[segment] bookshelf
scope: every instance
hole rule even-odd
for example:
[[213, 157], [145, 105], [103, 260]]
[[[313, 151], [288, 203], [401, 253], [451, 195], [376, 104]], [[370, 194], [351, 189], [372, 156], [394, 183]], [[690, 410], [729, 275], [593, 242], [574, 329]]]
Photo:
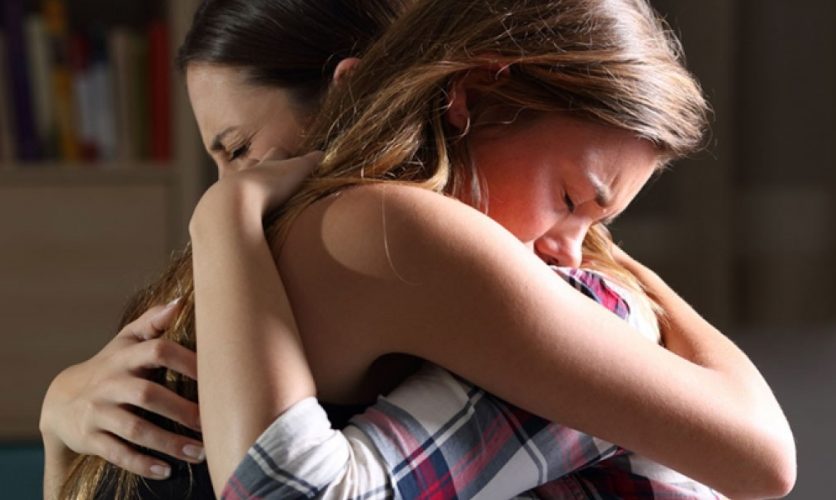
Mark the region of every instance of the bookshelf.
[[[37, 426], [42, 398], [50, 381], [61, 369], [94, 355], [115, 333], [121, 309], [131, 295], [163, 269], [172, 251], [181, 248], [187, 237], [187, 224], [193, 207], [212, 174], [189, 108], [185, 87], [172, 62], [199, 0], [133, 0], [117, 3], [100, 0], [63, 0], [70, 32], [111, 32], [119, 27], [142, 31], [153, 20], [158, 20], [169, 36], [163, 59], [169, 70], [164, 81], [169, 106], [167, 123], [150, 125], [170, 130], [168, 154], [100, 154], [72, 159], [55, 147], [43, 149], [34, 160], [2, 150], [0, 156], [0, 319], [0, 442], [39, 440]], [[18, 4], [27, 15], [40, 11], [49, 0], [9, 0]], [[0, 78], [7, 87], [13, 73], [3, 60]], [[119, 107], [117, 100], [98, 99], [95, 106]], [[7, 148], [9, 120], [8, 116], [0, 125], [7, 128], [0, 149]], [[8, 55], [9, 36], [6, 29], [2, 37]]]

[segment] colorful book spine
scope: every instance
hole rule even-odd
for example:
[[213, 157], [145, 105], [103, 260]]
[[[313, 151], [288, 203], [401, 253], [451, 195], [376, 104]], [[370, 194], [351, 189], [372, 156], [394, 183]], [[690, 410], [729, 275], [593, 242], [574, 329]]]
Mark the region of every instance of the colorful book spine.
[[32, 93], [25, 47], [24, 24], [24, 0], [3, 0], [2, 4], [4, 24], [4, 29], [6, 36], [6, 72], [9, 76], [9, 87], [13, 114], [16, 150], [18, 159], [22, 161], [34, 161], [39, 159], [39, 148], [35, 126], [35, 120], [32, 102]]
[[172, 156], [172, 146], [171, 81], [171, 65], [168, 28], [163, 21], [153, 21], [149, 29], [149, 86], [151, 105], [151, 129], [150, 133], [151, 159], [158, 162], [168, 162]]
[[[0, 86], [0, 107], [0, 160], [14, 158], [15, 163], [54, 159], [66, 164], [91, 163], [100, 161], [109, 166], [129, 165], [147, 161], [164, 166], [173, 158], [172, 68], [169, 28], [164, 21], [154, 20], [139, 29], [116, 26], [106, 30], [77, 32], [70, 30], [66, 0], [0, 0], [0, 33], [7, 42], [0, 45]], [[41, 5], [40, 11], [30, 10], [36, 3]]]
[[69, 66], [69, 56], [68, 51], [69, 41], [66, 10], [62, 0], [43, 0], [43, 13], [52, 56], [51, 65], [51, 75], [55, 113], [59, 156], [63, 161], [70, 162], [78, 161], [81, 157], [80, 150], [76, 136], [76, 113], [74, 105], [72, 76]]

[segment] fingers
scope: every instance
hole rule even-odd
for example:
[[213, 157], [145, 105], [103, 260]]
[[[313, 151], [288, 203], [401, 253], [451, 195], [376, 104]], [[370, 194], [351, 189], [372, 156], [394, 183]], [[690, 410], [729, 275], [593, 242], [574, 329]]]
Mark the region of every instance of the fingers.
[[117, 336], [122, 337], [132, 338], [136, 340], [146, 340], [158, 337], [170, 327], [180, 309], [180, 300], [179, 298], [163, 306], [155, 306], [149, 309], [138, 318], [124, 327]]
[[196, 431], [200, 430], [199, 404], [185, 398], [162, 385], [139, 378], [133, 378], [124, 383], [119, 384], [118, 389], [121, 393], [121, 402], [143, 409], [179, 423]]
[[154, 335], [154, 337], [165, 332], [172, 325], [177, 313], [180, 311], [180, 307], [181, 298], [178, 298], [168, 303], [158, 312], [152, 315], [149, 319], [150, 325], [157, 335]]
[[[101, 416], [102, 428], [125, 441], [190, 463], [201, 463], [205, 458], [204, 448], [200, 441], [164, 429], [124, 408], [114, 407], [109, 407], [101, 410]], [[136, 469], [144, 469], [146, 476], [150, 471], [150, 462], [160, 462], [152, 457], [147, 457], [151, 460], [143, 462], [142, 466]], [[123, 448], [117, 448], [118, 453], [122, 454]], [[113, 453], [114, 449], [107, 452]]]
[[171, 467], [165, 462], [137, 451], [119, 439], [107, 433], [100, 433], [92, 440], [94, 454], [100, 456], [107, 461], [123, 469], [146, 478], [158, 480], [167, 479], [171, 474]]
[[135, 345], [124, 351], [122, 355], [125, 359], [126, 364], [132, 369], [147, 369], [166, 368], [195, 380], [197, 379], [196, 353], [189, 349], [173, 341], [166, 339], [153, 339]]

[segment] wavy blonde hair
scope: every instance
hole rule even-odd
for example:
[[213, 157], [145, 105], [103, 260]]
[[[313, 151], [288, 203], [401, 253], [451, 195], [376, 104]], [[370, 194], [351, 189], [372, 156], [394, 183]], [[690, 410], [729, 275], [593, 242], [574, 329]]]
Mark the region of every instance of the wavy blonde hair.
[[[691, 153], [701, 146], [709, 109], [698, 83], [685, 67], [680, 43], [645, 0], [485, 0], [473, 1], [425, 0], [415, 3], [366, 54], [353, 78], [331, 93], [310, 131], [310, 147], [325, 150], [324, 161], [308, 182], [271, 220], [269, 235], [282, 239], [294, 218], [310, 204], [336, 191], [367, 183], [408, 183], [465, 200], [477, 208], [486, 209], [477, 167], [469, 160], [467, 136], [449, 126], [445, 116], [449, 103], [448, 92], [454, 80], [471, 71], [501, 68], [507, 75], [481, 89], [489, 104], [518, 112], [558, 112], [628, 131], [655, 144], [663, 167], [668, 161]], [[636, 292], [649, 308], [661, 312], [646, 296], [638, 280], [612, 257], [612, 239], [604, 226], [593, 226], [584, 241], [584, 266], [600, 271]], [[485, 109], [470, 110], [477, 119]]]
[[[343, 85], [330, 94], [309, 133], [309, 146], [326, 151], [322, 165], [282, 210], [268, 217], [267, 236], [282, 239], [296, 216], [309, 205], [333, 192], [368, 183], [408, 183], [470, 202], [479, 209], [485, 207], [477, 171], [467, 155], [467, 137], [447, 125], [448, 88], [455, 79], [474, 69], [507, 67], [508, 77], [485, 88], [492, 101], [508, 108], [537, 112], [565, 112], [584, 119], [630, 131], [656, 145], [663, 162], [688, 154], [701, 145], [708, 109], [699, 85], [684, 67], [680, 44], [645, 0], [419, 0], [389, 28], [388, 32], [365, 55], [357, 72]], [[190, 252], [188, 248], [156, 283], [137, 299], [122, 320], [124, 325], [149, 307], [182, 296], [184, 307], [176, 326], [164, 335], [194, 349], [193, 290]], [[92, 498], [100, 484], [116, 476], [119, 498], [128, 498], [135, 492], [139, 479], [95, 457], [80, 457], [62, 493], [63, 498]], [[603, 226], [593, 226], [584, 242], [584, 265], [602, 272], [640, 293], [641, 284], [611, 256], [612, 238]], [[158, 381], [180, 393], [196, 397], [196, 383], [178, 373], [161, 371]]]

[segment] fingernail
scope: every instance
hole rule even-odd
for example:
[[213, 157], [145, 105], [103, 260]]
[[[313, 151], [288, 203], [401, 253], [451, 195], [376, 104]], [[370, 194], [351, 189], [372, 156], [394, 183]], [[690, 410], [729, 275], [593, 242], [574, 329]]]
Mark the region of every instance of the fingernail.
[[178, 297], [165, 305], [153, 318], [153, 320], [159, 320], [165, 317], [175, 307], [181, 302], [181, 297]]
[[150, 467], [150, 471], [153, 476], [160, 479], [166, 479], [170, 476], [171, 472], [171, 468], [165, 464], [165, 466], [161, 465], [153, 465]]
[[198, 446], [189, 444], [184, 446], [182, 451], [184, 455], [195, 460], [202, 462], [205, 458], [205, 452], [203, 447]]

